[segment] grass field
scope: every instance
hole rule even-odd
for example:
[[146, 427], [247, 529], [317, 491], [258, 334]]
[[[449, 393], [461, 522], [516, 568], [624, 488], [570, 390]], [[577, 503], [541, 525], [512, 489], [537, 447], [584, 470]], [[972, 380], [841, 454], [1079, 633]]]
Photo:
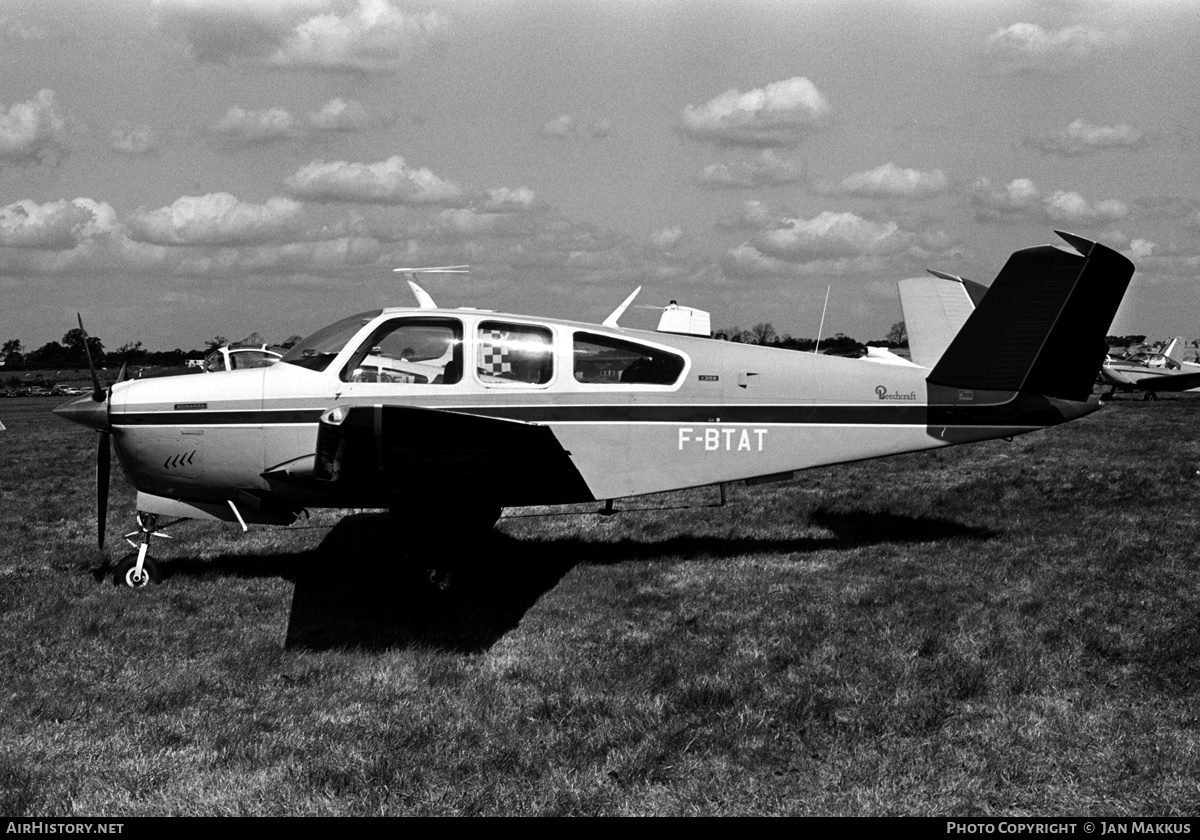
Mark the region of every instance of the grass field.
[[0, 815], [643, 815], [1010, 815], [1171, 816], [1200, 814], [1200, 552], [1197, 548], [1200, 400], [1187, 395], [1149, 403], [1126, 398], [1074, 424], [1007, 441], [812, 471], [787, 484], [731, 488], [727, 507], [711, 489], [618, 503], [672, 510], [530, 518], [510, 509], [486, 555], [446, 593], [437, 592], [399, 562], [399, 539], [381, 514], [320, 512], [288, 530], [185, 523], [154, 547], [168, 577], [144, 592], [114, 587], [95, 567], [123, 553], [118, 534], [131, 529], [133, 493], [115, 474], [107, 554], [95, 549], [94, 434], [49, 415], [56, 400], [0, 400], [0, 741]]

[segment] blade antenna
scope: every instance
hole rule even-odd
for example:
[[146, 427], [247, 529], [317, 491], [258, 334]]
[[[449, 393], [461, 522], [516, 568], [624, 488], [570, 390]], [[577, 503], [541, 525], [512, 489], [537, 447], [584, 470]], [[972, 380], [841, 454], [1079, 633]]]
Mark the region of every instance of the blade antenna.
[[612, 328], [618, 328], [618, 320], [640, 292], [643, 286], [638, 286], [602, 323], [601, 325]]
[[469, 274], [470, 265], [456, 265], [454, 266], [415, 267], [402, 267], [393, 269], [393, 272], [409, 274], [412, 278], [407, 281], [409, 286], [417, 300], [420, 309], [436, 309], [437, 305], [425, 289], [415, 282], [417, 274]]
[[407, 280], [408, 284], [417, 300], [419, 308], [424, 309], [437, 309], [436, 304], [428, 292], [413, 280]]

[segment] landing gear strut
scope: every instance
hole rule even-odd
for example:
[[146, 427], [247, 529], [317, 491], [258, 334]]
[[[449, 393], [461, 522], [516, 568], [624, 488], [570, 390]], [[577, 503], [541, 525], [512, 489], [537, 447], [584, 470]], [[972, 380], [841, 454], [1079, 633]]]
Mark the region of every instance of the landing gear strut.
[[[151, 537], [169, 538], [170, 536], [158, 530], [158, 515], [150, 513], [137, 512], [137, 520], [138, 530], [125, 535], [126, 541], [138, 550], [125, 556], [117, 563], [113, 573], [113, 581], [116, 586], [124, 585], [136, 589], [145, 587], [151, 583], [157, 583], [161, 578], [158, 563], [148, 554]], [[177, 519], [165, 524], [170, 525], [183, 520]], [[136, 534], [137, 542], [132, 539]]]

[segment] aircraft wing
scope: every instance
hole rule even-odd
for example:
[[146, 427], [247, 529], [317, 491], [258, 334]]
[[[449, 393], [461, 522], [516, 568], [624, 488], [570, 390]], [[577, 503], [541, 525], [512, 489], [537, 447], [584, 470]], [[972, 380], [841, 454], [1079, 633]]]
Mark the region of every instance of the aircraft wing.
[[550, 428], [540, 424], [448, 410], [388, 405], [341, 407], [324, 413], [319, 427], [313, 477], [348, 495], [390, 493], [400, 505], [407, 498], [425, 500], [442, 495], [450, 508], [466, 498], [480, 499], [502, 488], [507, 504], [539, 504], [546, 500], [590, 501], [594, 498], [571, 459]]
[[1154, 392], [1162, 391], [1169, 392], [1178, 392], [1190, 390], [1194, 388], [1200, 388], [1200, 372], [1158, 376], [1144, 377], [1133, 384], [1139, 390]]

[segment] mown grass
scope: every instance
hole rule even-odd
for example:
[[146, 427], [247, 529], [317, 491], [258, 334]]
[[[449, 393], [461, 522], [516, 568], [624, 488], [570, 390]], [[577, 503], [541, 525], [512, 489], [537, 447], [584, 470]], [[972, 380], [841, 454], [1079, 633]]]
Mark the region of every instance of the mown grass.
[[0, 815], [286, 814], [682, 814], [1193, 815], [1200, 811], [1200, 593], [1196, 544], [1200, 451], [1194, 431], [1200, 400], [1187, 396], [1152, 403], [1124, 400], [1077, 423], [1013, 440], [811, 471], [786, 484], [731, 488], [729, 505], [718, 509], [714, 489], [620, 502], [617, 507], [669, 506], [671, 510], [541, 517], [510, 509], [493, 542], [444, 594], [399, 563], [398, 537], [381, 515], [320, 513], [290, 530], [185, 524], [155, 548], [169, 577], [148, 592], [117, 588], [94, 574], [130, 527], [133, 493], [116, 477], [107, 556], [94, 543], [93, 435], [50, 416], [44, 400], [0, 402], [0, 529]]

